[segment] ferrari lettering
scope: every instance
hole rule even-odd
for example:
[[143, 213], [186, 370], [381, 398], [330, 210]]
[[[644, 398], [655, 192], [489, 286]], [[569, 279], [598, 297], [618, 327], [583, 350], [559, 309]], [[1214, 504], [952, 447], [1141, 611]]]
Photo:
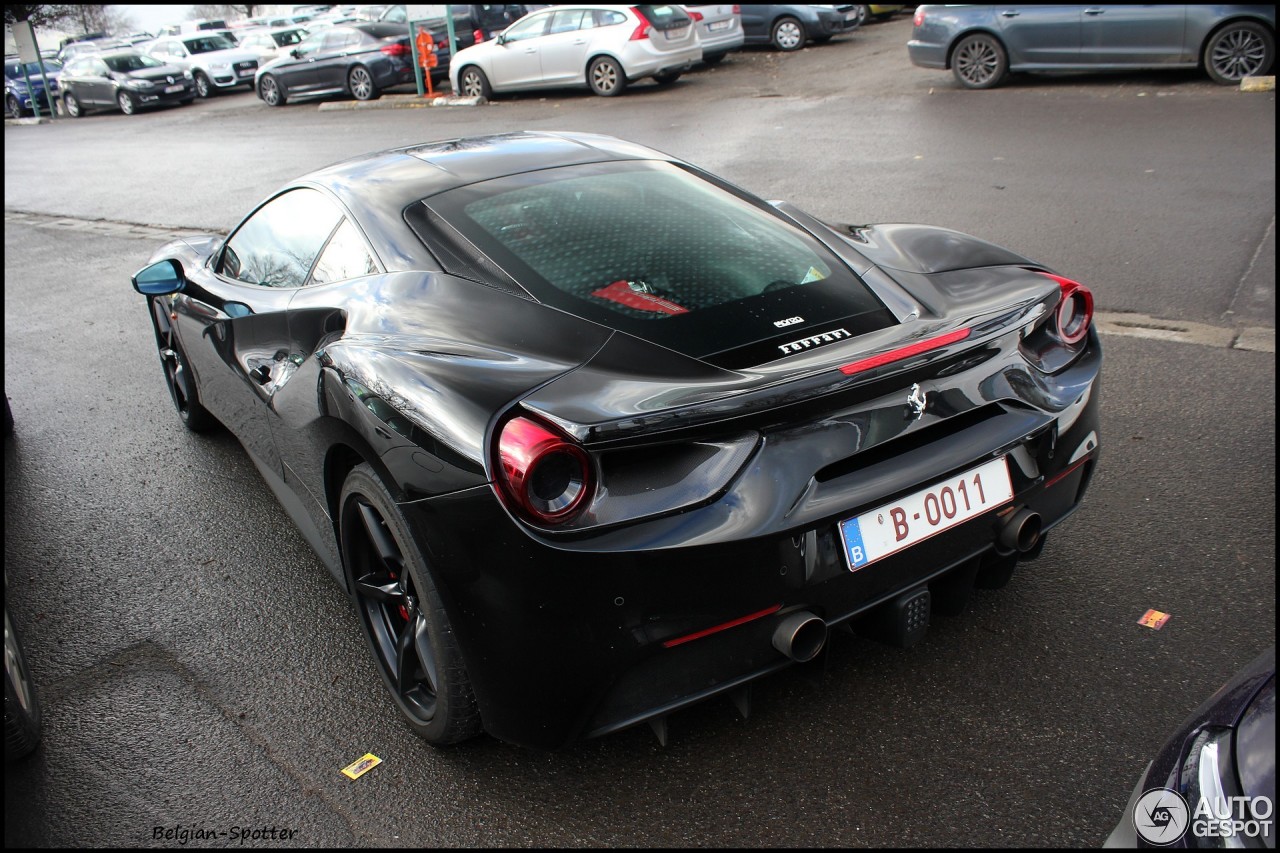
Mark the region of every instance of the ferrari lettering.
[[821, 345], [843, 339], [851, 338], [852, 336], [846, 329], [840, 328], [778, 346], [782, 354], [790, 354], [803, 351]]

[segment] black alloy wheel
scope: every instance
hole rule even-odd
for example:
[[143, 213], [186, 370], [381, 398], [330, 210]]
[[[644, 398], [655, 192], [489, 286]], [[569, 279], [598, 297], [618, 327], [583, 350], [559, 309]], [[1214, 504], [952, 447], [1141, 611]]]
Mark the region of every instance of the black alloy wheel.
[[483, 97], [487, 99], [492, 98], [492, 87], [483, 71], [475, 66], [468, 66], [461, 72], [459, 80], [462, 94], [467, 97]]
[[391, 696], [414, 732], [434, 745], [453, 744], [482, 732], [478, 709], [457, 641], [425, 562], [393, 497], [367, 464], [360, 464], [349, 473], [341, 495], [340, 534], [343, 561], [356, 610]]
[[1271, 67], [1274, 57], [1274, 38], [1266, 28], [1254, 22], [1240, 21], [1228, 25], [1213, 35], [1206, 44], [1203, 53], [1203, 61], [1206, 71], [1215, 82], [1222, 85], [1237, 85], [1244, 77], [1265, 74]]
[[158, 340], [158, 348], [166, 383], [176, 410], [185, 427], [192, 432], [205, 432], [217, 427], [218, 421], [201, 403], [194, 379], [186, 365], [185, 358], [170, 325], [162, 319], [164, 309], [159, 297], [153, 300]]
[[369, 70], [360, 64], [351, 69], [348, 75], [349, 90], [356, 100], [367, 101], [376, 99], [380, 96], [380, 92]]
[[259, 81], [259, 93], [261, 98], [268, 106], [275, 107], [282, 106], [287, 102], [287, 98], [281, 86], [274, 76], [266, 73]]
[[953, 74], [963, 87], [974, 89], [986, 89], [995, 87], [1003, 80], [1007, 72], [1007, 55], [1001, 43], [992, 36], [980, 33], [968, 36], [961, 40], [954, 51], [952, 59]]
[[598, 95], [608, 97], [619, 95], [625, 90], [628, 81], [625, 73], [619, 63], [611, 57], [598, 57], [590, 63], [587, 73], [587, 82], [592, 91]]

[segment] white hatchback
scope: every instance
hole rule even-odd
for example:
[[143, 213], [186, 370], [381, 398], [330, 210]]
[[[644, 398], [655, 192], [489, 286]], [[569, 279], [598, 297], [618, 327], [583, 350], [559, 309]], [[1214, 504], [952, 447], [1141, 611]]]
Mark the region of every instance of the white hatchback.
[[600, 96], [619, 95], [630, 82], [651, 76], [660, 84], [669, 84], [702, 58], [702, 47], [694, 22], [682, 7], [674, 5], [645, 5], [630, 7], [595, 5], [553, 6], [531, 13], [504, 30], [494, 40], [461, 50], [451, 62], [450, 73], [454, 91], [462, 95], [490, 97], [493, 93], [558, 86], [586, 87]]

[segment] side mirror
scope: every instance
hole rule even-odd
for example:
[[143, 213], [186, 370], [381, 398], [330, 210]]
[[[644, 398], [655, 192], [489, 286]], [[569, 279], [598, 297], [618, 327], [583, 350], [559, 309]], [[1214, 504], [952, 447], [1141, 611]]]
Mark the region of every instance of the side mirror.
[[500, 34], [496, 37], [495, 41], [497, 45], [502, 46], [506, 44], [507, 40], [504, 34]]
[[133, 287], [140, 293], [146, 295], [166, 295], [180, 292], [185, 284], [185, 276], [181, 264], [175, 259], [166, 259], [143, 268], [132, 277]]
[[296, 59], [302, 58], [301, 50], [295, 48], [289, 51], [290, 56]]

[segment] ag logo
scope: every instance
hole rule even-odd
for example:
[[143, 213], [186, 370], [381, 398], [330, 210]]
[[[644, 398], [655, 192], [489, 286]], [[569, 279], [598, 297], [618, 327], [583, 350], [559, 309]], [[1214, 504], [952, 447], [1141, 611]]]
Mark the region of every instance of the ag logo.
[[1135, 805], [1132, 820], [1137, 833], [1145, 841], [1156, 846], [1168, 846], [1178, 841], [1186, 834], [1189, 823], [1189, 810], [1185, 799], [1177, 792], [1164, 788], [1156, 788], [1145, 792]]

